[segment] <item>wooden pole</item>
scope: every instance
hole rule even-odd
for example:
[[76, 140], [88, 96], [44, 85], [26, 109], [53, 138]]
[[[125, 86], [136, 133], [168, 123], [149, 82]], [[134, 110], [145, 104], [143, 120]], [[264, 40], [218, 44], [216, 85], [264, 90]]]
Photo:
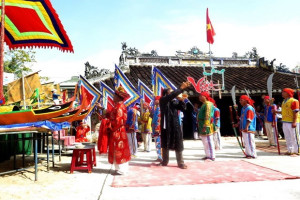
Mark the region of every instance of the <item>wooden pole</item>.
[[5, 0], [2, 0], [1, 3], [1, 31], [0, 48], [0, 98], [2, 98], [4, 94], [3, 93], [3, 83], [4, 63], [4, 41], [5, 19]]

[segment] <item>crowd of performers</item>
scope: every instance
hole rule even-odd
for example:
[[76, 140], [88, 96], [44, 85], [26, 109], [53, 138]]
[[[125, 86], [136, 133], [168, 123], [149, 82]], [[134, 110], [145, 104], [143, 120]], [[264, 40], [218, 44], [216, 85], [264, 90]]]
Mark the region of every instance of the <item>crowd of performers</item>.
[[[125, 107], [124, 102], [129, 96], [121, 86], [116, 89], [113, 100], [115, 106], [110, 110], [104, 110], [99, 104], [98, 107], [102, 109], [101, 124], [99, 131], [98, 146], [100, 154], [108, 153], [108, 159], [109, 163], [114, 164], [116, 175], [124, 174], [128, 169], [128, 162], [131, 158], [136, 156], [138, 146], [136, 134], [140, 123], [145, 152], [149, 152], [152, 139], [154, 137], [157, 155], [157, 160], [161, 166], [167, 166], [169, 161], [169, 150], [174, 150], [176, 155], [177, 164], [180, 169], [187, 169], [182, 153], [184, 149], [181, 122], [179, 115], [180, 111], [184, 111], [189, 100], [182, 95], [183, 91], [190, 86], [190, 82], [183, 82], [179, 89], [174, 90], [168, 89], [164, 90], [162, 96], [156, 96], [152, 109], [149, 104], [145, 103], [141, 107], [137, 104], [128, 110]], [[238, 123], [233, 125], [233, 127], [239, 127], [244, 145], [246, 158], [257, 158], [255, 141], [254, 140], [257, 122], [257, 117], [262, 117], [270, 145], [274, 147], [278, 145], [278, 135], [276, 135], [277, 121], [275, 114], [282, 114], [282, 127], [286, 141], [287, 147], [287, 155], [296, 156], [300, 154], [299, 128], [300, 118], [298, 114], [299, 108], [299, 101], [293, 98], [294, 93], [293, 89], [285, 88], [282, 93], [284, 100], [282, 104], [282, 111], [278, 110], [269, 96], [264, 96], [264, 112], [258, 113], [254, 108], [254, 101], [246, 95], [240, 97], [239, 102], [242, 107]], [[199, 94], [199, 100], [203, 103], [199, 109], [195, 104], [193, 114], [195, 117], [194, 123], [195, 129], [194, 137], [202, 140], [205, 154], [204, 160], [209, 161], [214, 161], [216, 157], [215, 150], [222, 150], [220, 130], [220, 111], [208, 92], [203, 92]]]

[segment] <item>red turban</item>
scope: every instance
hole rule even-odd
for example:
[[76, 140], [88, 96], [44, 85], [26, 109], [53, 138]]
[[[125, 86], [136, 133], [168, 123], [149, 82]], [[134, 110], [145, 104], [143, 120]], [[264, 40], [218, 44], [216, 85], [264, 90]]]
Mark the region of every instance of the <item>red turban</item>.
[[246, 100], [248, 103], [249, 104], [252, 106], [254, 106], [255, 101], [253, 101], [250, 97], [246, 95], [242, 95], [240, 98], [240, 100]]
[[211, 98], [209, 92], [201, 92], [200, 95], [206, 97], [207, 100], [213, 103], [216, 108], [215, 100]]
[[157, 96], [156, 95], [155, 100], [160, 100], [161, 96]]
[[206, 99], [209, 99], [210, 98], [210, 94], [207, 92], [201, 92], [200, 95], [206, 97]]
[[265, 96], [264, 99], [269, 100], [270, 100], [270, 97], [269, 96]]
[[283, 92], [285, 92], [291, 97], [295, 96], [294, 95], [294, 90], [290, 88], [285, 88], [284, 87]]

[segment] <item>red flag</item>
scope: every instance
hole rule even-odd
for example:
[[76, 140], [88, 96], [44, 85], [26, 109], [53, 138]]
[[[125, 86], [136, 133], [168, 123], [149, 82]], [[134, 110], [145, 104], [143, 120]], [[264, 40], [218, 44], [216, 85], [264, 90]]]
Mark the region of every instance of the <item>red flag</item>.
[[207, 38], [207, 42], [211, 44], [215, 43], [214, 42], [214, 38], [212, 37], [216, 35], [211, 22], [209, 16], [208, 12], [208, 8], [207, 7], [206, 18], [206, 22]]

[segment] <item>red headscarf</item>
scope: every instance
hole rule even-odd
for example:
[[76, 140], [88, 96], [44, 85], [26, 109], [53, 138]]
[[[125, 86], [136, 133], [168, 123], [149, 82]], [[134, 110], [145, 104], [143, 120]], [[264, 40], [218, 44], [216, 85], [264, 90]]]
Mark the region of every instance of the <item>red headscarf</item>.
[[215, 100], [211, 98], [209, 92], [201, 92], [200, 95], [206, 97], [206, 99], [214, 104], [214, 106], [216, 106], [215, 101]]
[[242, 95], [240, 98], [242, 100], [246, 100], [248, 103], [249, 104], [252, 106], [254, 106], [255, 101], [250, 98], [250, 97], [246, 95]]
[[201, 92], [200, 95], [206, 97], [206, 99], [209, 99], [210, 98], [210, 94], [207, 92]]
[[289, 96], [292, 97], [294, 96], [294, 92], [295, 92], [293, 89], [289, 88], [284, 88], [283, 91], [284, 92], [288, 93]]
[[264, 99], [269, 100], [270, 100], [270, 97], [268, 96], [264, 96]]

